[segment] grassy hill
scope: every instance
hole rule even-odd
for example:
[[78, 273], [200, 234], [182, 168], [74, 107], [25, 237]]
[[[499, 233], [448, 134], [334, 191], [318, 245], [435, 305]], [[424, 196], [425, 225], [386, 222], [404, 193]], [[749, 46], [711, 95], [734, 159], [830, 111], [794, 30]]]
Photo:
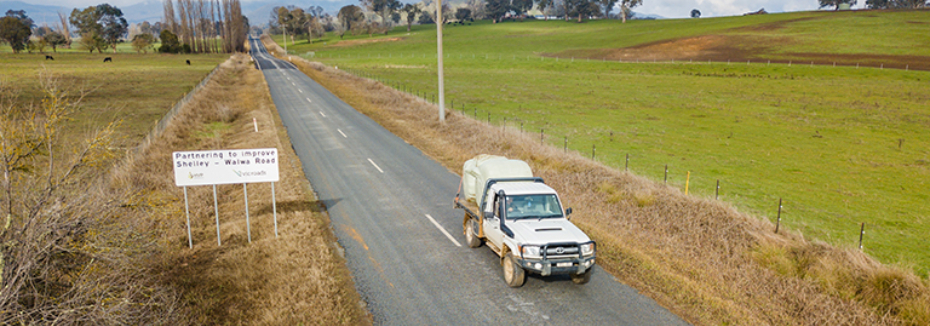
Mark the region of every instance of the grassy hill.
[[[619, 22], [615, 21], [589, 21], [582, 24], [559, 21], [477, 22], [469, 26], [446, 26], [444, 36], [446, 104], [476, 115], [480, 119], [539, 134], [542, 129], [549, 144], [574, 150], [590, 155], [595, 145], [597, 160], [624, 168], [628, 153], [630, 171], [662, 181], [667, 163], [669, 183], [688, 187], [691, 194], [714, 197], [716, 181], [721, 182], [720, 199], [774, 220], [780, 197], [783, 201], [782, 224], [810, 237], [842, 246], [857, 246], [860, 223], [866, 222], [865, 251], [885, 262], [909, 265], [926, 277], [930, 265], [929, 244], [922, 238], [930, 229], [927, 191], [930, 161], [927, 107], [930, 96], [927, 91], [928, 70], [930, 35], [923, 32], [930, 21], [930, 11], [809, 12], [738, 17]], [[435, 25], [415, 26], [411, 33], [401, 26], [388, 35], [332, 37], [320, 41], [288, 43], [289, 52], [382, 80], [402, 90], [432, 98], [436, 88]]]

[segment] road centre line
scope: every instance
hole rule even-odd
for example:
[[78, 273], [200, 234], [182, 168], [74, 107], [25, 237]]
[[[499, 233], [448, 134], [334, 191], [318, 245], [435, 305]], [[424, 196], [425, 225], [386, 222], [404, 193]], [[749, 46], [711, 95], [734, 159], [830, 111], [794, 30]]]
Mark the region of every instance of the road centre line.
[[324, 113], [322, 111], [318, 112], [324, 117], [326, 117]]
[[307, 101], [311, 103], [313, 102], [308, 98], [306, 98]]
[[424, 215], [452, 242], [458, 247], [461, 247], [461, 244], [448, 232], [439, 224], [435, 220], [431, 215], [427, 214]]
[[341, 131], [341, 130], [337, 128], [337, 131], [345, 138], [347, 138], [346, 134]]
[[368, 160], [379, 172], [384, 173], [384, 172], [374, 161], [369, 158], [368, 159]]
[[298, 88], [298, 90], [301, 94], [302, 93], [304, 92], [302, 90]]

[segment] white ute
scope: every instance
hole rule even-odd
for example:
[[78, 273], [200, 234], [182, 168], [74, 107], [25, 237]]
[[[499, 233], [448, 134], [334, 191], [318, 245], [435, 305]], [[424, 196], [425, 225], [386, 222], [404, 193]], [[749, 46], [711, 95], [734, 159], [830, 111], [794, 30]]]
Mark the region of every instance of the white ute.
[[[526, 162], [483, 154], [465, 162], [459, 191], [454, 200], [454, 207], [463, 209], [465, 213], [463, 224], [465, 238], [469, 247], [476, 248], [485, 243], [500, 257], [506, 283], [513, 288], [524, 285], [526, 272], [543, 275], [569, 274], [573, 282], [583, 285], [589, 281], [595, 264], [596, 244], [583, 232], [568, 220], [571, 208], [564, 209], [556, 191], [544, 183], [541, 178], [533, 177], [531, 169]], [[464, 191], [465, 205], [459, 200]]]

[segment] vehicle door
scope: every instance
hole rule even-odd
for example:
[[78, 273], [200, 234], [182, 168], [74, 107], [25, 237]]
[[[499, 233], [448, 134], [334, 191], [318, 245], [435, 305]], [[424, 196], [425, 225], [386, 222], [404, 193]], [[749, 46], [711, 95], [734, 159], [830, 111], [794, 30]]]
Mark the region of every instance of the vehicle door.
[[489, 199], [486, 202], [484, 209], [485, 217], [483, 222], [484, 224], [484, 230], [488, 241], [495, 247], [502, 250], [503, 234], [500, 228], [500, 221], [501, 215], [499, 211], [499, 200], [503, 200], [495, 193], [489, 189], [487, 195]]

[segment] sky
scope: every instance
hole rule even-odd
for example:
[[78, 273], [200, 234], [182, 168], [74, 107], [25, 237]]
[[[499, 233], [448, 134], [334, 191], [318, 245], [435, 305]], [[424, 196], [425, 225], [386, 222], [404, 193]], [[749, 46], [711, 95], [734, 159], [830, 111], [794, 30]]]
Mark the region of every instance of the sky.
[[[668, 18], [681, 18], [690, 17], [691, 9], [697, 9], [702, 12], [702, 17], [733, 16], [752, 11], [756, 11], [763, 8], [770, 13], [783, 12], [818, 10], [818, 0], [643, 0], [643, 5], [633, 8], [634, 12], [645, 14], [653, 14]], [[18, 0], [28, 3], [50, 5], [57, 5], [69, 7], [85, 7], [106, 2], [118, 7], [122, 7], [145, 1], [161, 1], [158, 0], [31, 0]], [[860, 0], [856, 8], [861, 8], [866, 0]], [[401, 0], [401, 2], [414, 2], [409, 0]], [[251, 2], [248, 0], [242, 0], [242, 2]], [[288, 0], [280, 0], [284, 3]]]

